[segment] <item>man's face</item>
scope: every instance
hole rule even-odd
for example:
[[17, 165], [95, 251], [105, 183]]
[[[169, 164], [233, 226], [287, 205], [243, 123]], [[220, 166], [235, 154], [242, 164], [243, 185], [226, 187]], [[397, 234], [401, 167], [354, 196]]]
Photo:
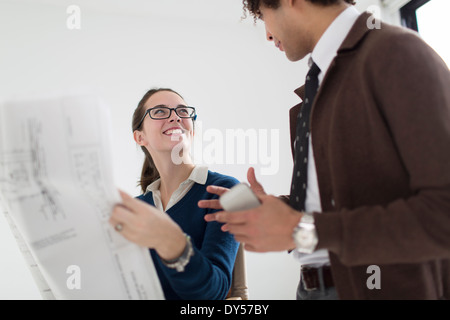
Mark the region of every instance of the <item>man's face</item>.
[[268, 8], [263, 5], [260, 6], [261, 18], [264, 21], [266, 30], [266, 36], [268, 41], [273, 41], [276, 47], [285, 52], [287, 58], [291, 61], [297, 61], [302, 59], [312, 51], [311, 45], [309, 37], [306, 19], [302, 18], [301, 10], [297, 7], [289, 5], [288, 1], [280, 1], [281, 6], [276, 9]]

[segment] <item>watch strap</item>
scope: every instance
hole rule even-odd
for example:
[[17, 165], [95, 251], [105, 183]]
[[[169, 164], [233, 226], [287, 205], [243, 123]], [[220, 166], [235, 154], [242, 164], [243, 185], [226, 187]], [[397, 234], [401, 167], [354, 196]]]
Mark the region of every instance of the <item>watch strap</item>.
[[161, 258], [161, 260], [165, 266], [169, 267], [167, 268], [175, 269], [179, 272], [183, 272], [184, 271], [186, 266], [189, 262], [191, 258], [194, 254], [194, 251], [191, 239], [189, 235], [185, 234], [186, 240], [186, 245], [184, 250], [181, 255], [177, 258], [172, 260], [165, 260]]

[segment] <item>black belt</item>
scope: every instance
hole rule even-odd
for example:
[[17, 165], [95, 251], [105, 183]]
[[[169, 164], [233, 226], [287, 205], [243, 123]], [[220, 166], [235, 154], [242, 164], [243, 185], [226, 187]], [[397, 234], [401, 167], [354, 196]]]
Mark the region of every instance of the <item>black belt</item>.
[[317, 268], [304, 265], [301, 268], [301, 280], [306, 291], [310, 291], [320, 289], [320, 277], [322, 274], [323, 283], [325, 288], [334, 287], [334, 283], [332, 275], [330, 266], [322, 266]]

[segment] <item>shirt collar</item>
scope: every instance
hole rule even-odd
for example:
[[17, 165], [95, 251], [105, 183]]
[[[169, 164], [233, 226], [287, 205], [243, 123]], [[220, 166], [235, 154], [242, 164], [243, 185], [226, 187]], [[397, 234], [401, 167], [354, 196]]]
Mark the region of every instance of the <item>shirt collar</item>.
[[350, 30], [360, 14], [354, 6], [350, 6], [341, 13], [329, 26], [321, 37], [313, 50], [309, 63], [312, 64], [311, 59], [317, 64], [321, 71], [321, 76], [323, 76], [327, 71], [339, 48], [345, 39]]
[[[195, 166], [190, 175], [186, 180], [181, 183], [183, 184], [187, 184], [185, 183], [193, 182], [204, 185], [206, 183], [208, 174], [208, 167], [204, 166]], [[159, 191], [160, 184], [161, 182], [160, 178], [153, 182], [146, 188], [146, 192], [144, 193]]]
[[208, 167], [204, 166], [195, 166], [190, 175], [186, 181], [192, 181], [196, 183], [204, 185], [206, 183], [208, 174]]

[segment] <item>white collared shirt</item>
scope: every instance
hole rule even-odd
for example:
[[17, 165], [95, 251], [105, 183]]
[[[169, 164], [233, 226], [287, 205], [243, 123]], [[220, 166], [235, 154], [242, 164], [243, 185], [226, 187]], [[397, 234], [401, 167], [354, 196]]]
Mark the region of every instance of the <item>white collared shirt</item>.
[[206, 183], [208, 175], [208, 167], [204, 166], [195, 166], [190, 175], [186, 180], [181, 183], [175, 192], [171, 196], [167, 204], [166, 208], [163, 208], [160, 190], [159, 191], [161, 181], [160, 179], [156, 180], [147, 187], [146, 192], [152, 192], [154, 203], [156, 208], [160, 210], [165, 212], [168, 210], [182, 199], [192, 187], [194, 183], [198, 183], [203, 185]]
[[[360, 14], [354, 6], [350, 6], [341, 13], [330, 25], [321, 37], [313, 50], [309, 63], [311, 65], [313, 60], [321, 70], [318, 76], [320, 86], [331, 63], [337, 54], [338, 49], [341, 45]], [[305, 212], [322, 212], [318, 183], [312, 144], [311, 140], [312, 136], [310, 134], [309, 143], [307, 180], [307, 190], [305, 204]], [[329, 263], [328, 251], [324, 249], [308, 254], [302, 254], [294, 249], [294, 257], [298, 259], [301, 264], [324, 264]]]
[[330, 25], [319, 40], [312, 52], [311, 57], [313, 61], [317, 64], [321, 71], [318, 76], [320, 85], [331, 63], [337, 54], [337, 52], [340, 47], [359, 16], [360, 16], [360, 12], [353, 6], [350, 6], [341, 13]]

